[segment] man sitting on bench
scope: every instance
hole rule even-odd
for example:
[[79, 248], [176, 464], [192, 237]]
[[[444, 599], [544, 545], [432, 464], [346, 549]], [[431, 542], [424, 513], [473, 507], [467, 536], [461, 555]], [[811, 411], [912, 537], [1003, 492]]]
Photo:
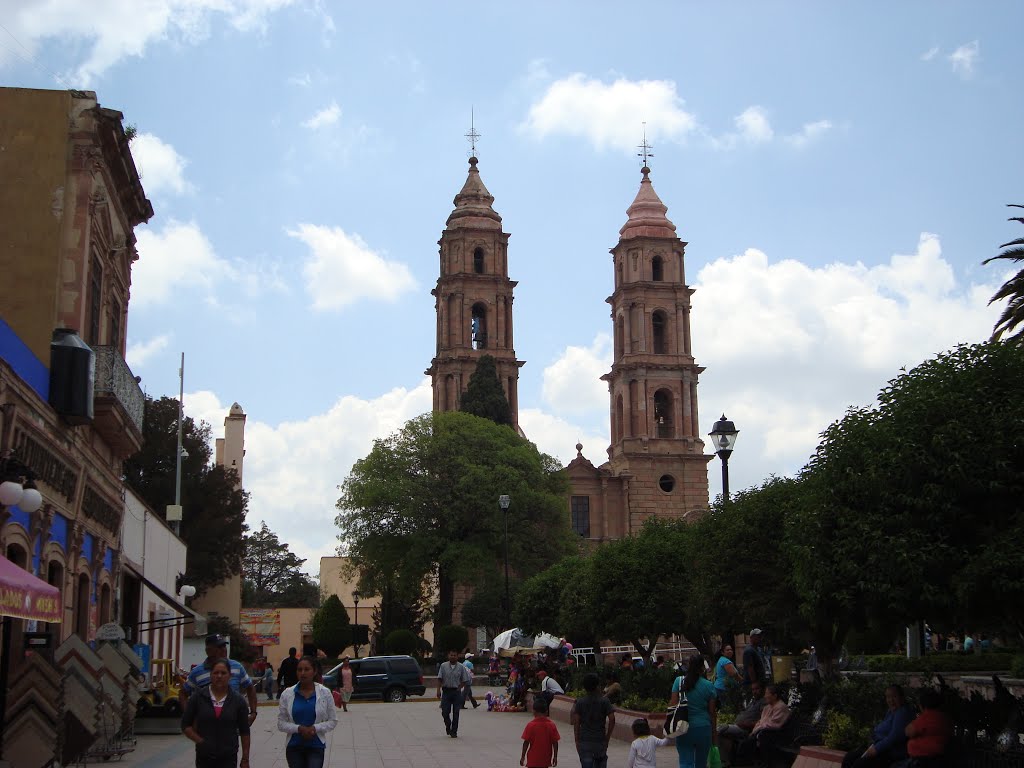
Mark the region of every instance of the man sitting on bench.
[[762, 711], [767, 704], [764, 693], [764, 686], [762, 682], [756, 681], [751, 684], [752, 699], [745, 709], [739, 713], [733, 724], [720, 725], [718, 729], [719, 741], [723, 766], [731, 763], [736, 747], [749, 736], [760, 719]]

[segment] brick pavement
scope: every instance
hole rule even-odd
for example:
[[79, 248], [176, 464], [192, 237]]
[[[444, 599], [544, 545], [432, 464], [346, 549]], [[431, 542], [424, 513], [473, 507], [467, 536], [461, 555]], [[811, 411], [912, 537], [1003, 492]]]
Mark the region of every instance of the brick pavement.
[[[406, 703], [352, 702], [349, 714], [339, 710], [339, 724], [329, 738], [326, 766], [336, 768], [513, 768], [519, 764], [522, 730], [531, 714], [487, 712], [483, 703], [478, 710], [468, 709], [462, 712], [458, 740], [446, 737], [436, 698], [412, 697]], [[136, 750], [117, 764], [134, 768], [194, 768], [193, 744], [182, 736], [139, 736]], [[260, 712], [252, 731], [251, 768], [286, 768], [284, 755], [285, 735], [276, 730], [276, 705], [264, 705], [261, 701]], [[570, 725], [557, 723], [561, 735], [559, 767], [579, 768]], [[628, 754], [628, 742], [612, 740], [609, 751], [609, 768], [624, 768]], [[674, 766], [677, 759], [675, 749], [668, 747], [659, 756], [663, 766]]]

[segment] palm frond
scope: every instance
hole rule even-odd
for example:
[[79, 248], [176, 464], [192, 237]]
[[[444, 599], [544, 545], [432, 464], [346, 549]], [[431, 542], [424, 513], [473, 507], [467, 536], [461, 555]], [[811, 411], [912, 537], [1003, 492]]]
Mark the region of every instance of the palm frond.
[[999, 247], [1004, 248], [1012, 247], [1008, 250], [987, 259], [982, 262], [983, 266], [993, 261], [1000, 260], [1020, 261], [1024, 259], [1024, 237], [1022, 239], [1005, 244]]
[[[1009, 334], [1019, 327], [1016, 333], [1008, 336], [1007, 341], [1014, 343], [1024, 343], [1024, 268], [1015, 275], [1009, 278], [996, 292], [989, 301], [989, 305], [997, 301], [1008, 300], [993, 329], [992, 340], [997, 341], [1005, 334]], [[1024, 238], [1017, 238], [1000, 246], [1004, 251], [983, 261], [984, 265], [1000, 260], [1017, 263], [1024, 261]], [[1024, 223], [1024, 217], [1013, 216], [1007, 220]], [[1024, 204], [1008, 204], [1008, 207], [1020, 208], [1024, 209]]]

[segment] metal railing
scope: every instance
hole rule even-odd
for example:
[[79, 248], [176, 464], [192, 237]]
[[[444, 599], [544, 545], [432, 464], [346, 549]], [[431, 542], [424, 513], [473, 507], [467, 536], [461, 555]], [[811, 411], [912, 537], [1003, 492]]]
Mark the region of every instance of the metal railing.
[[110, 346], [94, 346], [95, 364], [94, 397], [111, 395], [117, 400], [140, 433], [143, 429], [144, 405], [145, 400], [143, 392], [132, 372], [117, 348]]

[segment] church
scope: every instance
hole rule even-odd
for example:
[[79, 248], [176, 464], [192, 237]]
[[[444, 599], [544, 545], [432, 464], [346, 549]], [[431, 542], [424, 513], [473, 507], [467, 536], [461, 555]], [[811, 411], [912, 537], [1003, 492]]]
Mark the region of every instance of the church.
[[[651, 181], [651, 170], [644, 164], [640, 185], [611, 252], [615, 291], [605, 300], [610, 306], [614, 337], [613, 364], [602, 379], [608, 383], [611, 439], [607, 460], [595, 466], [576, 444], [577, 457], [566, 467], [571, 485], [569, 504], [573, 528], [582, 538], [597, 542], [624, 537], [638, 530], [647, 518], [692, 519], [707, 510], [709, 497], [707, 466], [713, 456], [705, 454], [699, 431], [697, 383], [703, 369], [696, 364], [691, 347], [691, 289], [685, 281], [685, 247]], [[513, 330], [514, 281], [509, 278], [508, 239], [491, 195], [483, 182], [475, 155], [470, 158], [467, 180], [457, 196], [439, 241], [439, 276], [435, 288], [436, 352], [426, 373], [431, 377], [434, 411], [456, 411], [480, 356], [491, 354], [510, 406], [514, 428], [518, 429], [518, 378], [523, 362], [516, 358]]]

